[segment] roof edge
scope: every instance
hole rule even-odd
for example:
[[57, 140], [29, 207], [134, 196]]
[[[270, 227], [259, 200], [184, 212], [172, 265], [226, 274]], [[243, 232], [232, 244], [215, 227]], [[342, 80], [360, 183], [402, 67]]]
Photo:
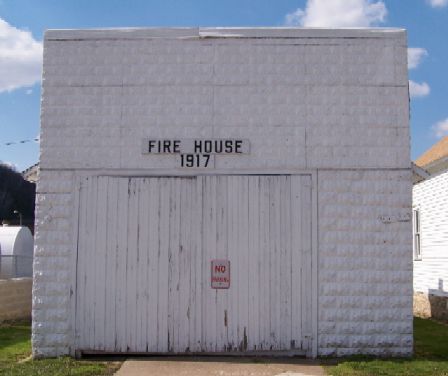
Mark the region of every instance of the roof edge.
[[429, 171], [430, 173], [434, 172], [437, 172], [447, 168], [448, 164], [448, 156], [444, 156], [428, 163], [425, 165], [416, 165], [423, 169]]
[[413, 162], [411, 163], [411, 167], [413, 174], [413, 182], [414, 184], [418, 183], [427, 179], [431, 176], [430, 173], [423, 168], [417, 165]]
[[78, 40], [101, 39], [146, 39], [163, 38], [167, 39], [202, 38], [375, 38], [394, 39], [406, 36], [406, 30], [398, 28], [319, 28], [275, 27], [170, 27], [166, 28], [162, 27], [152, 27], [148, 28], [110, 28], [88, 29], [50, 29], [45, 32], [44, 40]]

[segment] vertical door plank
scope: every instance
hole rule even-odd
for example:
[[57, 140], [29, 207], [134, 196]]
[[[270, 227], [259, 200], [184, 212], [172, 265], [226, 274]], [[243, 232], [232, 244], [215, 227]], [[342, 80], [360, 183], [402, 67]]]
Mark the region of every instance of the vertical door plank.
[[273, 177], [275, 189], [275, 252], [275, 267], [274, 271], [275, 279], [275, 297], [276, 299], [274, 313], [275, 311], [275, 336], [273, 345], [276, 350], [281, 350], [281, 308], [282, 304], [281, 299], [281, 280], [282, 276], [281, 263], [281, 220], [282, 216], [281, 205], [281, 187], [284, 176], [276, 176]]
[[128, 239], [127, 243], [126, 276], [126, 310], [125, 314], [126, 320], [126, 350], [129, 351], [129, 349], [135, 348], [137, 327], [136, 321], [137, 297], [137, 280], [136, 276], [137, 270], [137, 260], [138, 256], [137, 239], [139, 230], [138, 227], [138, 204], [137, 179], [129, 179], [128, 200], [129, 198], [128, 215]]
[[158, 273], [159, 271], [158, 288], [159, 293], [158, 314], [158, 332], [157, 336], [158, 340], [158, 352], [168, 352], [168, 300], [169, 292], [168, 288], [170, 283], [169, 276], [169, 255], [170, 245], [169, 241], [170, 231], [170, 180], [165, 178], [159, 178], [160, 190], [160, 236], [159, 263]]
[[187, 319], [188, 321], [186, 330], [188, 335], [186, 339], [186, 345], [189, 352], [195, 351], [195, 317], [197, 305], [195, 298], [196, 278], [195, 273], [197, 252], [197, 238], [199, 230], [198, 224], [199, 218], [197, 211], [197, 199], [196, 194], [197, 180], [196, 176], [189, 179], [189, 187], [186, 199], [189, 203], [189, 215], [190, 219], [187, 227], [188, 235], [186, 243], [188, 249], [188, 253], [186, 262], [187, 268], [186, 268], [188, 283]]
[[312, 235], [311, 226], [311, 177], [307, 175], [308, 176], [301, 176], [301, 185], [302, 222], [302, 242], [303, 246], [302, 261], [302, 327], [303, 329], [302, 336], [308, 336], [304, 342], [305, 346], [304, 350], [309, 350], [310, 341], [308, 337], [312, 335], [312, 319], [311, 315], [312, 305], [312, 298], [311, 294], [312, 290], [311, 285], [312, 261], [311, 239]]
[[205, 326], [204, 330], [206, 351], [211, 352], [215, 351], [216, 341], [216, 290], [211, 289], [211, 260], [216, 258], [216, 246], [215, 242], [216, 236], [216, 177], [212, 176], [204, 177], [204, 217], [203, 222], [204, 230], [203, 234], [204, 238], [203, 248], [204, 252], [203, 257], [203, 294], [205, 306], [203, 312], [203, 319]]
[[98, 177], [98, 183], [97, 206], [97, 219], [96, 242], [96, 246], [94, 250], [94, 256], [96, 265], [95, 270], [95, 287], [92, 293], [94, 293], [94, 349], [104, 350], [104, 345], [105, 329], [104, 325], [105, 319], [105, 307], [106, 285], [105, 280], [107, 232], [107, 201], [108, 179], [107, 177]]
[[137, 255], [137, 262], [136, 266], [137, 276], [137, 281], [136, 292], [137, 296], [136, 329], [136, 346], [135, 351], [144, 352], [147, 350], [147, 330], [148, 316], [147, 307], [148, 293], [151, 288], [148, 284], [148, 256], [149, 204], [149, 183], [150, 179], [138, 178], [137, 181], [138, 203], [138, 209]]
[[209, 332], [208, 327], [210, 324], [210, 313], [208, 309], [210, 305], [209, 293], [208, 278], [208, 272], [209, 268], [207, 262], [209, 255], [209, 241], [210, 223], [209, 219], [210, 203], [210, 194], [208, 177], [204, 176], [202, 178], [202, 193], [203, 211], [202, 247], [201, 269], [202, 271], [201, 290], [202, 304], [202, 335], [201, 339], [203, 351], [209, 351], [208, 344], [208, 338]]
[[204, 307], [203, 290], [203, 278], [202, 261], [204, 257], [203, 254], [203, 227], [204, 209], [203, 205], [204, 177], [199, 176], [196, 178], [195, 189], [195, 199], [196, 205], [195, 210], [197, 221], [195, 222], [196, 230], [194, 239], [195, 243], [194, 276], [194, 300], [191, 306], [194, 307], [194, 336], [189, 346], [195, 351], [200, 351], [204, 350], [203, 316]]
[[180, 193], [181, 183], [179, 179], [171, 179], [171, 200], [170, 235], [170, 280], [171, 278], [170, 285], [169, 299], [170, 307], [169, 313], [170, 347], [170, 351], [179, 352], [179, 333], [180, 311], [179, 305], [180, 295], [179, 291], [180, 287], [180, 223], [181, 219], [180, 214], [181, 209], [180, 202]]
[[160, 222], [161, 217], [160, 210], [160, 179], [156, 178], [151, 178], [146, 180], [148, 186], [147, 193], [149, 202], [148, 203], [148, 257], [147, 261], [148, 277], [147, 292], [148, 290], [147, 309], [147, 348], [147, 352], [155, 352], [158, 350], [157, 345], [157, 339], [159, 292], [159, 278], [158, 266], [159, 268]]
[[277, 269], [277, 241], [276, 237], [277, 229], [277, 201], [276, 182], [274, 177], [269, 177], [269, 200], [270, 204], [269, 225], [270, 234], [269, 245], [269, 294], [270, 296], [269, 313], [270, 324], [269, 349], [274, 350], [276, 349], [277, 321], [276, 316], [278, 300], [277, 288], [278, 278], [276, 271]]
[[117, 253], [116, 276], [117, 283], [116, 287], [115, 296], [116, 324], [115, 328], [116, 332], [116, 351], [126, 351], [126, 324], [122, 324], [126, 322], [126, 276], [128, 229], [128, 215], [129, 197], [128, 193], [129, 189], [129, 179], [120, 179], [118, 185], [118, 215], [117, 219], [118, 225], [117, 235], [118, 235]]
[[238, 268], [239, 274], [238, 279], [239, 283], [238, 287], [239, 297], [238, 305], [239, 305], [238, 315], [239, 333], [239, 347], [240, 351], [247, 351], [248, 342], [249, 288], [249, 238], [248, 234], [249, 230], [249, 192], [248, 188], [249, 176], [238, 176], [239, 184], [238, 188], [239, 216], [239, 261]]
[[177, 352], [185, 352], [189, 351], [189, 340], [188, 336], [190, 311], [189, 313], [190, 275], [190, 269], [189, 260], [191, 256], [190, 242], [191, 228], [191, 222], [193, 219], [191, 212], [190, 187], [191, 181], [190, 177], [178, 179], [180, 187], [180, 227], [179, 250], [179, 302], [177, 322], [178, 330]]
[[292, 240], [291, 236], [292, 226], [291, 227], [292, 219], [292, 205], [291, 207], [292, 195], [291, 187], [292, 181], [292, 176], [289, 176], [287, 180], [287, 185], [285, 201], [286, 207], [286, 216], [287, 216], [285, 237], [286, 249], [287, 250], [285, 260], [285, 273], [288, 277], [287, 284], [289, 288], [287, 298], [288, 303], [287, 306], [287, 318], [286, 320], [288, 324], [287, 344], [286, 348], [291, 349], [292, 347], [292, 295], [295, 290], [292, 284], [292, 268], [291, 264], [292, 258]]
[[260, 269], [260, 289], [262, 293], [260, 296], [260, 345], [262, 346], [262, 350], [269, 350], [269, 340], [271, 328], [270, 317], [270, 249], [271, 251], [270, 242], [270, 177], [264, 176], [260, 178], [260, 205], [261, 225], [261, 257], [262, 257]]
[[86, 340], [86, 310], [87, 290], [86, 286], [87, 270], [86, 266], [87, 254], [87, 245], [86, 238], [87, 231], [88, 205], [89, 179], [83, 179], [81, 185], [79, 205], [80, 205], [79, 212], [78, 248], [77, 267], [77, 283], [76, 328], [76, 343], [79, 348], [84, 348], [86, 345], [85, 338]]
[[91, 208], [95, 209], [96, 192], [94, 182], [97, 178], [90, 177], [88, 181], [87, 208], [86, 229], [86, 237], [85, 258], [84, 260], [86, 272], [85, 285], [85, 305], [84, 303], [85, 317], [84, 336], [85, 340], [84, 344], [85, 348], [89, 349], [91, 345], [90, 336], [93, 331], [91, 313], [91, 309], [93, 305], [92, 293], [93, 285], [91, 281], [94, 274], [92, 269], [93, 265], [92, 255], [92, 248], [94, 248], [94, 238], [96, 222], [96, 216], [93, 216], [94, 211], [89, 210]]
[[234, 324], [235, 326], [235, 332], [234, 345], [235, 349], [241, 351], [240, 349], [242, 334], [241, 306], [242, 294], [242, 282], [243, 284], [242, 276], [244, 276], [242, 261], [243, 257], [242, 252], [244, 252], [244, 247], [241, 242], [242, 240], [242, 218], [241, 216], [243, 211], [242, 204], [242, 183], [239, 176], [235, 176], [235, 189], [234, 193], [235, 207], [235, 224], [236, 242], [235, 246], [236, 256], [236, 263], [234, 267], [235, 284], [234, 285], [236, 291], [235, 314]]
[[291, 342], [291, 319], [290, 317], [291, 295], [290, 242], [288, 241], [291, 229], [290, 206], [291, 202], [290, 201], [290, 176], [279, 176], [280, 184], [280, 261], [280, 331], [279, 336], [281, 349], [286, 349], [290, 348]]
[[97, 228], [97, 220], [98, 212], [97, 208], [98, 188], [98, 178], [91, 178], [91, 190], [89, 196], [89, 207], [94, 209], [89, 214], [89, 224], [88, 229], [89, 233], [87, 250], [88, 248], [88, 259], [86, 260], [88, 269], [87, 288], [88, 295], [87, 308], [88, 316], [87, 314], [88, 345], [88, 349], [94, 349], [94, 336], [95, 332], [94, 319], [95, 295], [96, 256], [97, 240], [96, 238]]
[[[226, 260], [228, 259], [227, 248], [227, 178], [224, 176], [218, 176], [216, 186], [216, 240], [216, 258]], [[216, 292], [216, 323], [217, 343], [216, 345], [217, 351], [225, 351], [227, 343], [227, 301], [228, 289], [223, 289]]]
[[168, 251], [168, 319], [168, 351], [173, 351], [174, 343], [174, 318], [175, 306], [177, 299], [176, 289], [177, 289], [177, 258], [175, 254], [175, 248], [178, 247], [178, 238], [176, 232], [177, 223], [176, 222], [177, 200], [176, 193], [176, 182], [169, 178], [169, 211]]
[[300, 176], [293, 176], [291, 179], [291, 206], [292, 210], [291, 215], [291, 241], [292, 245], [291, 262], [292, 287], [291, 302], [291, 312], [292, 334], [291, 339], [297, 349], [301, 347], [302, 308], [301, 304], [302, 288], [303, 290], [301, 273], [302, 269], [302, 255], [303, 251], [302, 242], [302, 218], [303, 214], [301, 206], [302, 195], [301, 192], [301, 180]]
[[276, 297], [275, 286], [276, 282], [275, 269], [276, 254], [275, 245], [275, 227], [276, 229], [275, 216], [276, 212], [275, 203], [275, 182], [273, 181], [273, 177], [268, 177], [269, 183], [269, 204], [270, 208], [269, 215], [269, 248], [268, 252], [269, 254], [268, 258], [269, 262], [268, 267], [269, 272], [268, 277], [270, 302], [269, 303], [269, 315], [270, 329], [268, 341], [269, 349], [274, 349], [276, 326], [275, 318], [276, 304]]
[[106, 302], [105, 309], [105, 351], [115, 351], [115, 339], [116, 333], [115, 328], [116, 324], [115, 311], [115, 297], [117, 289], [116, 286], [117, 282], [116, 275], [117, 256], [118, 236], [118, 207], [119, 203], [118, 196], [118, 179], [108, 179], [107, 197], [107, 205], [108, 211], [106, 223], [107, 225], [107, 239], [106, 270], [106, 285], [105, 298]]
[[239, 256], [238, 241], [238, 181], [236, 176], [228, 176], [228, 190], [227, 194], [228, 210], [228, 220], [227, 224], [229, 241], [229, 247], [228, 251], [231, 268], [231, 287], [228, 296], [229, 301], [227, 317], [228, 327], [227, 331], [228, 335], [228, 350], [236, 350], [238, 345], [238, 333], [237, 329], [238, 317], [238, 290], [239, 286], [238, 271]]
[[264, 293], [260, 290], [260, 280], [259, 282], [261, 257], [260, 240], [261, 233], [259, 232], [261, 211], [260, 208], [260, 177], [256, 176], [248, 177], [249, 181], [248, 193], [249, 195], [249, 227], [248, 231], [249, 237], [249, 262], [248, 266], [249, 288], [248, 341], [248, 350], [259, 350], [260, 336], [260, 324], [259, 320], [260, 310], [260, 295]]

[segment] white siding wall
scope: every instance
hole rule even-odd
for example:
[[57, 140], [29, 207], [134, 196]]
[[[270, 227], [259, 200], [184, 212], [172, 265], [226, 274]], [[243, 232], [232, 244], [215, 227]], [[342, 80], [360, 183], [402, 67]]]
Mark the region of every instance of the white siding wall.
[[[149, 156], [141, 154], [141, 139], [145, 137], [238, 137], [251, 140], [251, 154], [243, 156], [216, 156], [216, 169], [225, 172], [296, 170], [318, 172], [313, 190], [317, 192], [319, 214], [318, 335], [320, 354], [374, 353], [379, 354], [409, 354], [412, 350], [412, 277], [411, 222], [383, 224], [378, 216], [409, 214], [411, 185], [409, 149], [407, 59], [406, 35], [403, 31], [275, 29], [251, 30], [148, 29], [131, 31], [49, 31], [45, 37], [41, 143], [41, 174], [38, 186], [34, 299], [33, 351], [37, 357], [73, 352], [74, 337], [71, 322], [76, 225], [73, 213], [77, 210], [75, 181], [80, 174], [124, 170], [141, 175], [161, 168], [171, 171], [173, 164], [172, 156]], [[201, 38], [211, 33], [220, 34], [218, 38]]]
[[448, 296], [448, 170], [437, 175], [414, 186], [413, 191], [413, 207], [420, 209], [421, 243], [422, 261], [414, 261], [414, 291], [432, 294], [439, 296]]

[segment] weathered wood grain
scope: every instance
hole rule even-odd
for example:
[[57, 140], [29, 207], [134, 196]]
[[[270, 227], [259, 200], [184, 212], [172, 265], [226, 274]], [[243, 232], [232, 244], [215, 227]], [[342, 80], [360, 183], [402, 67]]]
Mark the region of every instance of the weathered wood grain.
[[[143, 178], [89, 177], [83, 181], [80, 196], [80, 223], [78, 260], [77, 327], [80, 348], [85, 350], [146, 353], [225, 352], [308, 350], [308, 340], [302, 336], [311, 334], [311, 182], [308, 175], [247, 176], [150, 177]], [[230, 289], [212, 290], [210, 280], [212, 259], [230, 259]]]

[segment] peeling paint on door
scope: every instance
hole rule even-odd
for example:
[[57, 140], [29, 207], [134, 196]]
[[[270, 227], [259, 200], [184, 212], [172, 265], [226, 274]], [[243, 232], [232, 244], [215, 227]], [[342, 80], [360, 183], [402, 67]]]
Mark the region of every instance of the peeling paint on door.
[[[311, 223], [311, 198], [310, 175], [267, 176], [219, 176], [131, 178], [107, 177], [88, 178], [83, 183], [80, 196], [80, 222], [78, 252], [76, 329], [79, 349], [114, 352], [138, 352], [161, 353], [207, 352], [286, 351], [297, 348], [311, 324], [310, 259]], [[219, 290], [211, 289], [210, 260], [229, 260], [232, 266], [232, 282], [229, 289]]]

